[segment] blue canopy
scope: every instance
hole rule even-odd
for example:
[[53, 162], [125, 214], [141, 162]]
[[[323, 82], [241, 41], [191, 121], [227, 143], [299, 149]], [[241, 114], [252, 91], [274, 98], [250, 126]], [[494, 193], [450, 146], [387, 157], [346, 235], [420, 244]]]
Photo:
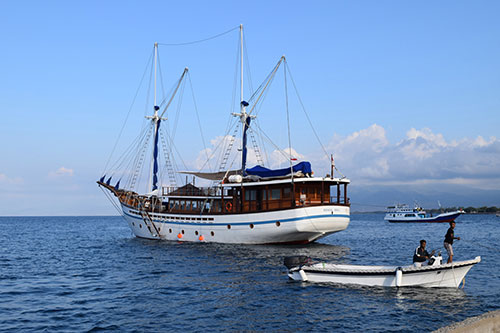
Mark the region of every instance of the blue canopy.
[[[247, 175], [252, 175], [259, 176], [263, 178], [281, 177], [286, 176], [290, 174], [290, 167], [281, 169], [274, 169], [276, 170], [269, 169], [259, 165], [246, 170]], [[292, 167], [294, 173], [300, 171], [304, 174], [311, 174], [312, 172], [311, 166], [310, 162], [300, 162]]]

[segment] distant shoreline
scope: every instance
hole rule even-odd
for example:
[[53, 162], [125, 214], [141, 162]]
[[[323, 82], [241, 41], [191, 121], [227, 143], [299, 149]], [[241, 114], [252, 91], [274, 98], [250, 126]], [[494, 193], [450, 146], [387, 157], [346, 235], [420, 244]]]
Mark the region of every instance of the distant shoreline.
[[[384, 214], [387, 212], [383, 211], [370, 211], [366, 212], [352, 211], [351, 214]], [[493, 212], [483, 212], [479, 213], [464, 213], [464, 215], [494, 215], [497, 213]]]

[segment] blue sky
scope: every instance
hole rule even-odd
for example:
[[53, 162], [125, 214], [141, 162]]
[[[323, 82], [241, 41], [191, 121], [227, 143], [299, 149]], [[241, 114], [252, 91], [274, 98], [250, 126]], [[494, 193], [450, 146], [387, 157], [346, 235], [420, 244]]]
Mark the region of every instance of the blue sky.
[[[496, 1], [429, 1], [413, 2], [391, 1], [255, 1], [240, 3], [229, 1], [57, 1], [39, 2], [2, 1], [0, 5], [0, 75], [0, 148], [0, 215], [74, 215], [113, 214], [114, 210], [94, 182], [101, 174], [130, 106], [154, 42], [171, 43], [190, 41], [212, 36], [243, 23], [253, 86], [261, 82], [281, 56], [285, 54], [301, 96], [323, 142], [336, 155], [337, 165], [359, 191], [365, 186], [427, 186], [427, 190], [448, 184], [487, 191], [500, 188], [500, 22], [498, 18], [500, 3]], [[204, 135], [212, 141], [222, 134], [229, 113], [238, 36], [236, 31], [210, 42], [183, 47], [160, 47], [167, 91], [185, 67], [189, 67], [198, 107], [207, 129]], [[293, 134], [293, 146], [304, 158], [320, 162], [319, 152], [311, 135], [302, 134], [300, 125]], [[193, 163], [201, 148], [188, 142], [181, 146]], [[143, 99], [131, 117], [142, 121]], [[286, 147], [285, 135], [277, 129], [279, 146]], [[485, 204], [500, 203], [500, 197], [490, 197]], [[385, 198], [390, 203], [398, 198]]]

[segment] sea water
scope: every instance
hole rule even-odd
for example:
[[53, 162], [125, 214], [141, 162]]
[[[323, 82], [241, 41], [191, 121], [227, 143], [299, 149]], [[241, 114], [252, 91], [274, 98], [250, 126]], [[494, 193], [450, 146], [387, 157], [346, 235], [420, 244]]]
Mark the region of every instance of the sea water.
[[463, 215], [457, 219], [455, 234], [463, 239], [454, 243], [455, 260], [468, 260], [480, 255], [483, 260], [467, 274], [464, 289], [385, 288], [291, 282], [282, 263], [285, 256], [301, 254], [317, 259], [339, 263], [390, 265], [409, 264], [420, 239], [426, 239], [428, 248], [442, 251], [446, 259], [442, 243], [449, 224], [393, 224], [383, 221], [384, 214], [354, 214], [347, 230], [327, 237], [313, 244], [298, 246], [231, 245], [202, 243], [185, 243], [143, 240], [132, 236], [125, 221], [120, 217], [0, 217], [0, 331], [96, 331], [100, 330], [149, 332], [182, 330], [195, 331], [301, 330], [324, 331], [429, 331], [500, 307], [500, 218], [490, 215]]

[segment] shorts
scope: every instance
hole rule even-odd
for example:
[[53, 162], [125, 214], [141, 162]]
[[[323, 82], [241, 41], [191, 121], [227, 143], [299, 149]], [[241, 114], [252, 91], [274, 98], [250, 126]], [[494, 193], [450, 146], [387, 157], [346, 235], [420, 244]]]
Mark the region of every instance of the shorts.
[[448, 256], [453, 256], [453, 250], [452, 245], [446, 242], [444, 242], [444, 246], [448, 254]]

